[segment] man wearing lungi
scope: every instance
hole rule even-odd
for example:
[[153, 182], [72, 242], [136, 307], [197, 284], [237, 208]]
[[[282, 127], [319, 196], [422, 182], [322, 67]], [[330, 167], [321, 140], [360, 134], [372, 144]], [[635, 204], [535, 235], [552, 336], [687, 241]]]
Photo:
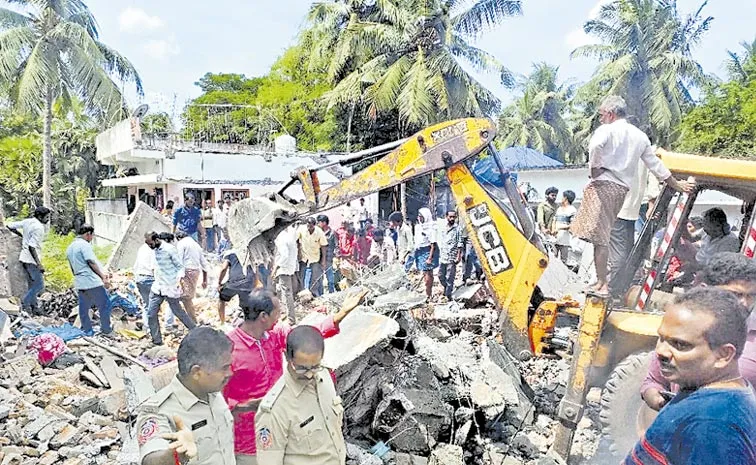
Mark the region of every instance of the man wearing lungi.
[[626, 120], [627, 107], [624, 99], [618, 96], [607, 96], [599, 108], [599, 117], [602, 124], [594, 133], [589, 144], [589, 158], [590, 180], [584, 190], [581, 204], [570, 231], [577, 237], [593, 244], [597, 281], [591, 290], [597, 294], [608, 295], [608, 248], [611, 229], [618, 215], [627, 193], [637, 174], [638, 164], [642, 161], [657, 178], [679, 192], [691, 192], [696, 184], [691, 182], [677, 181], [654, 153], [648, 137], [640, 130]]

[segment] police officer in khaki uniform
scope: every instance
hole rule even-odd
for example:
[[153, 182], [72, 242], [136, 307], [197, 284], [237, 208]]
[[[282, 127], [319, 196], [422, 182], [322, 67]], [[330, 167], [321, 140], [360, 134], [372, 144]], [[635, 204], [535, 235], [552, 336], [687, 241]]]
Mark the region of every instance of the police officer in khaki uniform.
[[142, 465], [235, 465], [233, 426], [233, 417], [220, 392], [231, 375], [231, 341], [222, 332], [206, 326], [201, 326], [191, 330], [181, 343], [177, 353], [179, 373], [170, 384], [152, 396], [140, 406], [136, 424], [136, 429]]
[[341, 398], [337, 395], [333, 381], [328, 372], [320, 366], [324, 349], [323, 337], [318, 330], [310, 326], [298, 326], [288, 335], [286, 351], [287, 368], [283, 375], [263, 399], [255, 420], [257, 431], [257, 465], [345, 465], [346, 447], [342, 431], [343, 409]]

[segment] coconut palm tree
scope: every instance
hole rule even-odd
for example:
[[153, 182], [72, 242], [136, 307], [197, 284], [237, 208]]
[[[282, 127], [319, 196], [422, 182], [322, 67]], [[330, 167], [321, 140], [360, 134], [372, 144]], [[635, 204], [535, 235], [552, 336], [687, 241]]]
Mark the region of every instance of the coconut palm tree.
[[[689, 92], [690, 88], [704, 86], [709, 80], [698, 63], [693, 58], [691, 52], [709, 28], [713, 17], [704, 17], [702, 13], [707, 1], [703, 2], [694, 14], [684, 17], [679, 13], [675, 0], [615, 0], [602, 6], [597, 17], [585, 23], [583, 31], [599, 39], [601, 43], [580, 47], [572, 52], [572, 57], [590, 57], [598, 59], [601, 63], [590, 82], [579, 91], [576, 99], [579, 104], [595, 109], [595, 101], [609, 94], [621, 95], [627, 100], [629, 112], [637, 118], [640, 125], [649, 125], [657, 139], [663, 146], [673, 139], [685, 108], [693, 103]], [[596, 117], [590, 113], [589, 118]]]
[[736, 80], [741, 83], [747, 83], [749, 80], [749, 74], [746, 69], [746, 65], [752, 58], [756, 56], [756, 37], [751, 43], [744, 41], [740, 43], [742, 51], [739, 53], [728, 50], [727, 52], [729, 57], [725, 64], [729, 75], [731, 79]]
[[565, 119], [569, 100], [573, 95], [576, 85], [569, 83], [560, 83], [558, 79], [559, 68], [545, 63], [535, 63], [531, 74], [520, 80], [518, 86], [523, 94], [512, 104], [505, 108], [499, 120], [499, 144], [505, 147], [516, 146], [524, 146], [532, 148], [561, 161], [567, 160], [572, 149], [572, 132]]
[[6, 0], [5, 3], [14, 8], [0, 8], [0, 79], [11, 83], [11, 98], [20, 109], [43, 115], [43, 203], [49, 206], [51, 202], [51, 180], [53, 103], [60, 98], [66, 105], [75, 97], [81, 98], [90, 112], [106, 121], [123, 115], [124, 105], [119, 87], [113, 79], [134, 82], [138, 93], [143, 94], [141, 80], [133, 65], [124, 57], [98, 40], [99, 34], [95, 19], [82, 0]]
[[371, 115], [396, 109], [405, 124], [424, 125], [444, 119], [462, 116], [490, 114], [498, 108], [499, 101], [492, 93], [478, 82], [461, 65], [467, 62], [477, 71], [498, 73], [504, 86], [513, 85], [513, 75], [490, 54], [471, 45], [470, 40], [483, 31], [508, 17], [521, 14], [520, 0], [479, 0], [467, 8], [461, 0], [327, 0], [313, 4], [309, 16], [309, 24], [303, 35], [303, 41], [311, 52], [311, 66], [325, 68], [335, 88], [325, 96], [330, 105], [358, 106]]

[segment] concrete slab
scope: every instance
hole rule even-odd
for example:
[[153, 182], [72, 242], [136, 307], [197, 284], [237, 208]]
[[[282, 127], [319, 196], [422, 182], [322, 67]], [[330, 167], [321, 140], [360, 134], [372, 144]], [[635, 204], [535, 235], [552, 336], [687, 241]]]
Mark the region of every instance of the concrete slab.
[[21, 238], [12, 233], [0, 223], [0, 297], [21, 296], [27, 291], [26, 273], [18, 259], [21, 251]]
[[[322, 364], [330, 369], [336, 369], [354, 360], [376, 344], [396, 334], [399, 330], [399, 325], [395, 320], [376, 313], [368, 312], [359, 309], [354, 311], [340, 323], [340, 334], [325, 340], [325, 352]], [[325, 315], [317, 313], [311, 313], [302, 320], [300, 324], [309, 325], [316, 324], [325, 319]]]
[[107, 263], [106, 267], [111, 270], [129, 269], [133, 266], [138, 249], [144, 242], [144, 234], [149, 231], [164, 232], [168, 232], [172, 229], [170, 221], [146, 204], [140, 201], [133, 212], [129, 217], [121, 239], [114, 249]]
[[546, 298], [559, 299], [564, 296], [569, 295], [576, 298], [586, 286], [576, 273], [572, 272], [560, 259], [552, 255], [549, 259], [549, 264], [538, 283], [539, 287]]

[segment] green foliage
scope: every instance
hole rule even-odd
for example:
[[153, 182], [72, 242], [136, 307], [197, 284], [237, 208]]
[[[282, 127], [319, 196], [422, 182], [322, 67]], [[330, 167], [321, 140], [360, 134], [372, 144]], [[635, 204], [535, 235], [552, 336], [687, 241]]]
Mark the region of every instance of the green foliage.
[[170, 116], [165, 112], [160, 112], [156, 113], [151, 113], [140, 119], [140, 124], [141, 130], [143, 134], [147, 134], [164, 135], [173, 132], [173, 125]]
[[91, 12], [81, 0], [38, 0], [32, 1], [6, 0], [4, 4], [24, 4], [20, 10], [0, 8], [0, 81], [10, 89], [10, 96], [17, 108], [30, 114], [43, 116], [42, 192], [44, 204], [51, 206], [52, 131], [53, 103], [57, 101], [67, 109], [77, 97], [91, 114], [108, 123], [127, 114], [119, 86], [114, 79], [134, 82], [138, 93], [143, 94], [140, 77], [131, 63], [117, 52], [99, 41], [98, 26]]
[[596, 106], [604, 96], [614, 94], [623, 96], [627, 102], [629, 114], [637, 118], [640, 127], [650, 127], [656, 142], [665, 146], [677, 138], [677, 129], [686, 110], [693, 105], [689, 89], [705, 87], [711, 79], [704, 74], [700, 65], [693, 58], [691, 52], [709, 28], [713, 18], [701, 16], [706, 0], [693, 15], [680, 15], [676, 2], [667, 0], [615, 0], [602, 6], [597, 18], [584, 23], [585, 32], [599, 39], [602, 43], [580, 47], [571, 53], [573, 57], [593, 57], [601, 62], [592, 79], [578, 91], [575, 104], [582, 110], [584, 121], [578, 124], [577, 136], [584, 145], [596, 122]]
[[756, 56], [751, 55], [748, 62], [743, 62], [740, 68], [744, 74], [734, 73], [732, 81], [716, 86], [708, 91], [702, 103], [687, 114], [682, 123], [682, 134], [678, 149], [682, 151], [731, 157], [756, 158]]
[[522, 146], [532, 148], [561, 161], [570, 160], [570, 152], [574, 149], [571, 129], [565, 120], [565, 115], [569, 100], [574, 93], [574, 86], [569, 84], [559, 84], [557, 67], [542, 63], [533, 65], [533, 72], [518, 85], [523, 94], [515, 102], [504, 109], [499, 119], [498, 145], [503, 147]]
[[[45, 276], [46, 288], [51, 291], [56, 292], [62, 292], [72, 287], [73, 281], [73, 276], [65, 254], [67, 248], [75, 238], [75, 234], [71, 233], [64, 235], [56, 234], [51, 232], [47, 235], [43, 244], [42, 264], [46, 271]], [[94, 250], [99, 261], [104, 265], [107, 261], [112, 251], [112, 247], [95, 247]]]
[[[296, 138], [299, 149], [314, 151], [319, 150], [333, 150], [337, 138], [338, 123], [333, 113], [328, 111], [321, 98], [330, 88], [322, 73], [308, 72], [303, 49], [296, 46], [288, 49], [274, 64], [268, 74], [262, 77], [250, 78], [236, 74], [206, 74], [197, 84], [205, 92], [187, 107], [183, 115], [187, 135], [200, 135], [213, 142], [244, 143], [269, 148], [277, 135], [289, 134]], [[233, 105], [228, 108], [211, 105]]]
[[310, 10], [308, 25], [302, 36], [303, 43], [310, 52], [309, 68], [326, 71], [328, 79], [336, 85], [326, 96], [329, 106], [356, 107], [359, 112], [372, 116], [398, 111], [402, 124], [422, 126], [456, 117], [489, 115], [498, 110], [499, 101], [491, 92], [475, 80], [460, 64], [467, 63], [478, 71], [498, 73], [504, 85], [512, 85], [512, 74], [490, 54], [471, 45], [474, 38], [481, 32], [508, 17], [521, 14], [521, 2], [517, 0], [481, 0], [470, 6], [451, 0], [356, 0], [350, 1], [328, 0], [314, 3]]
[[41, 173], [41, 142], [39, 136], [33, 133], [31, 134], [7, 136], [0, 139], [0, 188], [4, 191], [5, 195], [15, 201], [15, 211], [23, 205], [22, 200], [36, 193], [39, 188], [39, 180]]

